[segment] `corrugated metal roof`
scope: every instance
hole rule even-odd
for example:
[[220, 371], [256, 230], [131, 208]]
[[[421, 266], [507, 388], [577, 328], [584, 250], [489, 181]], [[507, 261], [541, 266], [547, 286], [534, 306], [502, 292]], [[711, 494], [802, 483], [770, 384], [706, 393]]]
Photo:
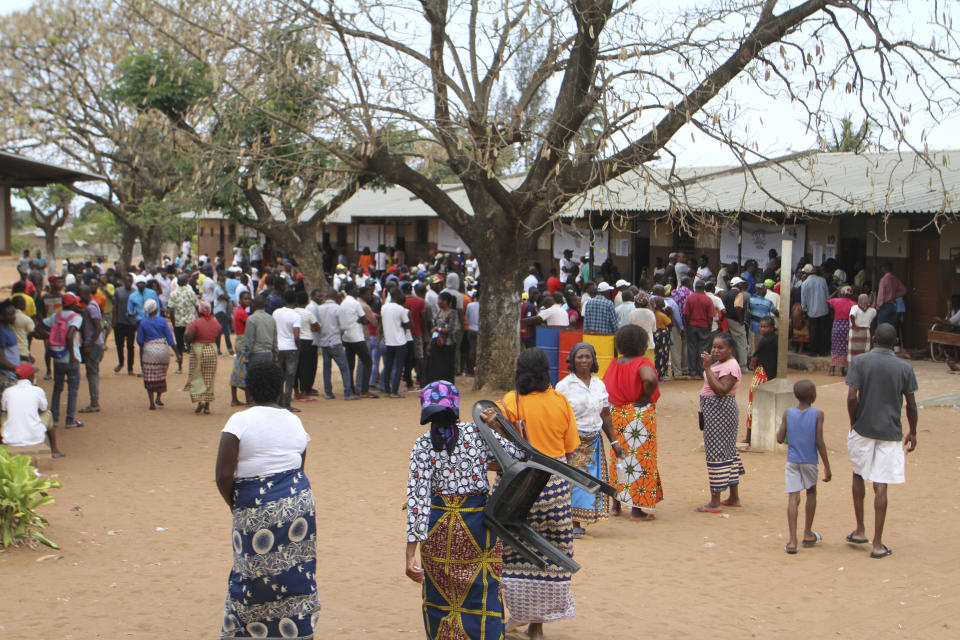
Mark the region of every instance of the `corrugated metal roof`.
[[0, 185], [14, 187], [43, 186], [52, 183], [69, 183], [81, 181], [107, 180], [103, 176], [60, 166], [32, 159], [12, 153], [0, 151]]
[[[907, 213], [960, 213], [960, 150], [930, 152], [929, 162], [913, 152], [851, 153], [802, 152], [750, 166], [680, 167], [671, 172], [662, 168], [647, 168], [629, 173], [570, 201], [562, 213], [562, 217], [579, 217], [586, 211], [667, 212], [673, 210], [728, 214], [741, 212], [758, 214], [783, 215], [858, 213], [902, 214]], [[436, 217], [434, 211], [406, 189], [394, 186], [383, 190], [363, 189], [327, 218], [327, 224], [348, 224], [363, 218], [399, 219]], [[472, 216], [472, 208], [462, 185], [449, 185], [444, 187], [455, 203]], [[182, 213], [185, 218], [222, 219], [218, 212]], [[502, 180], [507, 189], [515, 188], [523, 181], [521, 176]], [[283, 219], [277, 202], [267, 201], [278, 219]], [[331, 196], [331, 191], [317, 198], [318, 205]]]
[[636, 173], [591, 191], [583, 200], [579, 208], [593, 210], [668, 211], [675, 207], [692, 211], [725, 213], [792, 214], [812, 213], [825, 215], [854, 212], [891, 214], [914, 213], [960, 213], [960, 150], [929, 152], [929, 163], [920, 155], [910, 152], [889, 152], [860, 154], [815, 152], [800, 153], [762, 165], [722, 168], [667, 182], [664, 173], [651, 169], [647, 175]]

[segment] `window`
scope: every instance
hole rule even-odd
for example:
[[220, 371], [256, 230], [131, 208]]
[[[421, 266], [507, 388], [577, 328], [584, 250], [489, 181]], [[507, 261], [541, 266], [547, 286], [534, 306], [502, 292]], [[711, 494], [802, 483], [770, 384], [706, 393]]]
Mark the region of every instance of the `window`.
[[416, 242], [423, 244], [428, 242], [428, 233], [429, 221], [425, 219], [420, 219], [416, 221], [416, 233], [415, 231]]

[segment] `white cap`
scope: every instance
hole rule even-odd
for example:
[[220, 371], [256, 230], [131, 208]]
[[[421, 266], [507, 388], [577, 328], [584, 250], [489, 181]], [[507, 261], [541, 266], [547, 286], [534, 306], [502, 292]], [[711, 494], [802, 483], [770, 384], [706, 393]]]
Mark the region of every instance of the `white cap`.
[[616, 282], [615, 287], [618, 288], [625, 287], [629, 287], [630, 283], [624, 279], [621, 279]]
[[746, 281], [739, 277], [733, 277], [730, 282], [730, 286], [736, 286]]
[[813, 265], [811, 264], [807, 264], [803, 266], [802, 271], [807, 274], [813, 273], [814, 269]]
[[601, 282], [597, 287], [597, 291], [601, 293], [611, 291], [615, 289], [609, 283], [605, 282]]

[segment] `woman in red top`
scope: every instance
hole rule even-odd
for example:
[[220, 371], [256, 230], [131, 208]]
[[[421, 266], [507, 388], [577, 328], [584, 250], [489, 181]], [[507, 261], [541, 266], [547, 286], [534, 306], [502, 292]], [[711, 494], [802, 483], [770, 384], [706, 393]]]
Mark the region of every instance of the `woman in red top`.
[[[612, 451], [610, 469], [611, 483], [618, 489], [618, 501], [632, 506], [631, 518], [635, 520], [654, 520], [653, 513], [644, 512], [643, 508], [652, 509], [664, 498], [657, 463], [657, 434], [656, 403], [660, 396], [658, 379], [654, 363], [643, 355], [647, 348], [649, 338], [642, 326], [628, 325], [618, 329], [615, 338], [615, 347], [620, 356], [611, 362], [604, 376], [604, 383], [609, 394], [610, 416], [624, 457], [619, 457], [616, 451]], [[620, 515], [619, 504], [614, 504], [613, 515]]]
[[245, 291], [240, 294], [237, 307], [233, 315], [233, 327], [235, 335], [234, 347], [235, 356], [233, 370], [231, 374], [231, 407], [241, 405], [236, 394], [239, 387], [244, 390], [246, 405], [251, 404], [250, 397], [246, 389], [246, 370], [247, 350], [244, 345], [245, 326], [249, 315], [246, 310], [252, 301], [249, 291]]
[[220, 323], [212, 315], [209, 302], [201, 301], [198, 305], [198, 316], [185, 330], [184, 339], [190, 350], [189, 372], [187, 386], [192, 401], [197, 403], [196, 413], [210, 414], [209, 405], [214, 398], [214, 383], [217, 361], [216, 340], [222, 330]]
[[844, 285], [837, 290], [836, 297], [831, 298], [828, 302], [832, 309], [834, 316], [831, 345], [831, 366], [829, 375], [835, 375], [837, 367], [841, 370], [840, 375], [845, 375], [848, 364], [848, 350], [850, 323], [849, 318], [851, 309], [857, 304], [852, 289], [849, 285]]

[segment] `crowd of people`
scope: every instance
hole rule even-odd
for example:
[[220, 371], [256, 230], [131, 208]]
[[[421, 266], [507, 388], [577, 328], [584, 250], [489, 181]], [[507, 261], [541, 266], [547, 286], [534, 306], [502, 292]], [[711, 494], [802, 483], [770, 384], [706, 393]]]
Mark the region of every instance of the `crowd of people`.
[[[224, 426], [217, 463], [217, 485], [234, 518], [234, 558], [223, 626], [224, 636], [308, 637], [320, 609], [316, 591], [315, 506], [303, 468], [308, 440], [295, 404], [335, 398], [332, 363], [338, 365], [344, 401], [402, 396], [416, 388], [427, 432], [414, 444], [408, 477], [406, 573], [424, 586], [424, 622], [428, 637], [495, 637], [522, 624], [529, 638], [542, 637], [543, 625], [575, 615], [570, 573], [549, 563], [543, 568], [500, 541], [482, 524], [492, 455], [472, 422], [461, 420], [456, 376], [473, 373], [478, 353], [480, 272], [472, 254], [441, 255], [408, 266], [402, 251], [363, 251], [354, 265], [340, 255], [327, 287], [308, 290], [293, 261], [239, 251], [228, 265], [221, 255], [193, 257], [186, 242], [180, 255], [157, 266], [125, 267], [65, 261], [57, 272], [25, 253], [11, 298], [0, 303], [0, 390], [4, 412], [2, 442], [27, 447], [48, 440], [54, 456], [63, 455], [55, 440], [65, 390], [64, 428], [84, 427], [78, 415], [101, 412], [99, 374], [111, 333], [116, 356], [115, 372], [142, 377], [151, 412], [163, 408], [171, 359], [198, 414], [210, 414], [220, 357], [231, 357], [231, 406], [244, 406]], [[706, 257], [690, 261], [679, 251], [635, 285], [619, 277], [608, 263], [596, 274], [568, 251], [546, 279], [535, 264], [524, 281], [515, 387], [498, 402], [499, 410], [537, 450], [611, 483], [617, 498], [580, 491], [554, 476], [530, 510], [528, 520], [541, 536], [570, 556], [585, 528], [629, 508], [632, 521], [653, 521], [664, 491], [658, 465], [657, 404], [665, 382], [682, 377], [703, 379], [699, 397], [709, 502], [694, 509], [705, 514], [740, 508], [739, 409], [736, 398], [745, 370], [754, 372], [747, 412], [748, 441], [753, 388], [777, 376], [778, 329], [815, 355], [830, 355], [834, 369], [847, 377], [856, 528], [846, 541], [866, 544], [863, 511], [865, 481], [874, 484], [876, 528], [870, 555], [879, 558], [892, 553], [882, 540], [887, 484], [904, 482], [900, 412], [905, 398], [910, 431], [905, 439], [910, 450], [916, 445], [916, 381], [911, 367], [893, 356], [904, 288], [886, 264], [876, 294], [858, 271], [852, 283], [829, 263], [815, 267], [805, 257], [790, 276], [791, 317], [780, 318], [780, 263], [774, 253], [763, 269], [754, 261], [712, 270]], [[790, 554], [822, 540], [813, 529], [818, 453], [830, 478], [815, 388], [806, 380], [795, 389], [799, 407], [785, 414], [778, 437], [791, 443], [786, 472]], [[565, 379], [552, 385], [548, 356], [534, 345], [540, 326], [613, 336], [616, 354], [601, 378], [595, 347], [584, 341], [570, 348]], [[51, 401], [33, 381], [42, 364], [31, 353], [32, 340], [42, 340], [45, 378], [54, 380]], [[498, 429], [494, 410], [482, 414], [510, 456], [522, 455]], [[806, 524], [800, 540], [795, 533], [800, 493], [807, 493]], [[82, 364], [87, 382], [88, 402], [78, 409]], [[441, 569], [452, 564], [471, 569], [452, 573]], [[268, 584], [285, 587], [280, 598]]]

